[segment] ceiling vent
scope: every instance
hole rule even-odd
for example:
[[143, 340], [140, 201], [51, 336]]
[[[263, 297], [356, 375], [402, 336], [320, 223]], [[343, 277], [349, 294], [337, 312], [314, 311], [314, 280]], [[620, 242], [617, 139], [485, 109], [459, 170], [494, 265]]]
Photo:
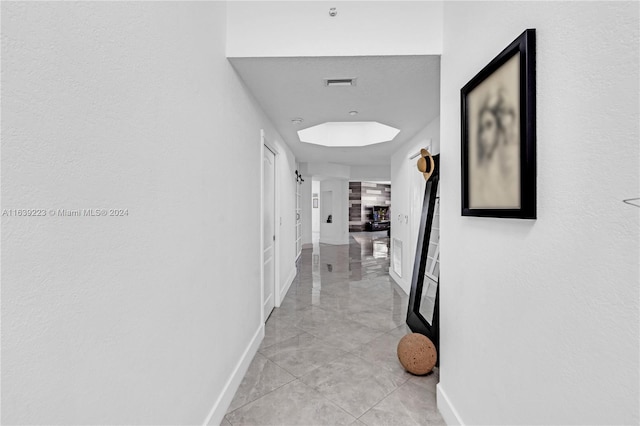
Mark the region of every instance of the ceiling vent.
[[330, 87], [337, 87], [356, 86], [356, 78], [344, 78], [340, 79], [324, 79], [325, 85], [325, 86]]

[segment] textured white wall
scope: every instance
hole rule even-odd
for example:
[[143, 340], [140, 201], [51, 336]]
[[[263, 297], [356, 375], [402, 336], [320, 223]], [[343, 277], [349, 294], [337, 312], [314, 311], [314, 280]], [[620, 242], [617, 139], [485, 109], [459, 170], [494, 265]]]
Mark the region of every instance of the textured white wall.
[[[228, 7], [229, 28], [227, 44], [228, 57], [299, 56], [342, 56], [440, 54], [442, 50], [442, 1], [417, 2], [411, 1], [375, 1], [371, 2], [351, 1], [330, 2], [324, 1], [241, 1], [230, 3]], [[328, 14], [331, 7], [337, 8], [338, 15], [332, 18]]]
[[[465, 424], [635, 424], [639, 423], [639, 308], [639, 210], [622, 202], [624, 198], [639, 197], [639, 3], [551, 2], [445, 2], [441, 94], [442, 210], [441, 361], [439, 407], [452, 422], [454, 411]], [[460, 88], [526, 28], [537, 28], [537, 76], [538, 220], [532, 221], [460, 217]]]
[[412, 173], [420, 174], [416, 166], [417, 158], [411, 161], [408, 159], [414, 154], [420, 151], [420, 149], [429, 147], [432, 154], [440, 153], [440, 121], [439, 117], [430, 123], [415, 136], [396, 151], [391, 159], [391, 202], [392, 210], [391, 243], [393, 251], [393, 239], [399, 239], [402, 243], [402, 276], [398, 275], [391, 264], [389, 273], [396, 283], [409, 295], [410, 290], [417, 243], [417, 233], [412, 232], [411, 225], [412, 211], [421, 216], [422, 197], [419, 198], [419, 203], [413, 203], [410, 193], [411, 187], [411, 181], [410, 177]]
[[[2, 217], [2, 422], [8, 424], [202, 424], [260, 326], [259, 203], [260, 127], [277, 140], [276, 134], [225, 58], [225, 4], [221, 2], [192, 3], [136, 2], [32, 3], [2, 2], [2, 208], [128, 208], [130, 216], [110, 218], [82, 217]], [[283, 228], [293, 230], [291, 198], [285, 201]], [[280, 151], [290, 164], [292, 157], [280, 143]], [[293, 169], [282, 173], [291, 181]]]

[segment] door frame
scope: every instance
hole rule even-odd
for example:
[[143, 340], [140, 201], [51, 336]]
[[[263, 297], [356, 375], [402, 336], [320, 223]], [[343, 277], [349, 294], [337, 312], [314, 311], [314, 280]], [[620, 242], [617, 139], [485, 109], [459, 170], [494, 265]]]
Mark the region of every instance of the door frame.
[[280, 253], [280, 228], [282, 219], [280, 213], [280, 183], [278, 175], [279, 171], [279, 153], [276, 147], [267, 137], [264, 129], [260, 129], [260, 197], [260, 312], [261, 324], [266, 321], [264, 309], [264, 213], [265, 209], [264, 190], [264, 167], [263, 160], [265, 147], [274, 153], [275, 162], [274, 169], [274, 188], [275, 216], [274, 231], [275, 235], [274, 250], [274, 307], [280, 307], [280, 267], [279, 263]]

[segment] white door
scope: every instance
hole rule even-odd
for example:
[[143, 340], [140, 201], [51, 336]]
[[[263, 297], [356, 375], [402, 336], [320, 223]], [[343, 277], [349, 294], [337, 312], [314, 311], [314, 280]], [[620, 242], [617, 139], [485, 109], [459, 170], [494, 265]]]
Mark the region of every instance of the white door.
[[273, 309], [275, 304], [275, 155], [270, 149], [265, 146], [263, 159], [264, 179], [264, 187], [263, 191], [264, 205], [264, 214], [263, 218], [264, 224], [264, 258], [263, 268], [264, 276], [264, 297], [263, 301], [264, 309], [264, 316], [263, 321], [267, 320]]

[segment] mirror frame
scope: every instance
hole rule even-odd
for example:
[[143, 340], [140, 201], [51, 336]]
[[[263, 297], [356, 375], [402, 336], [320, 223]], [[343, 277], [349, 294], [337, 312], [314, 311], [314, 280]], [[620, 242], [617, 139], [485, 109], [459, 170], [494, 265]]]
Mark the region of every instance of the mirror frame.
[[406, 323], [412, 331], [427, 336], [434, 344], [439, 353], [439, 288], [440, 281], [438, 278], [438, 287], [436, 291], [436, 296], [432, 322], [431, 324], [427, 321], [419, 311], [420, 307], [423, 284], [424, 284], [426, 264], [432, 225], [434, 214], [439, 181], [439, 155], [433, 155], [435, 166], [435, 170], [426, 183], [418, 238], [410, 292]]

